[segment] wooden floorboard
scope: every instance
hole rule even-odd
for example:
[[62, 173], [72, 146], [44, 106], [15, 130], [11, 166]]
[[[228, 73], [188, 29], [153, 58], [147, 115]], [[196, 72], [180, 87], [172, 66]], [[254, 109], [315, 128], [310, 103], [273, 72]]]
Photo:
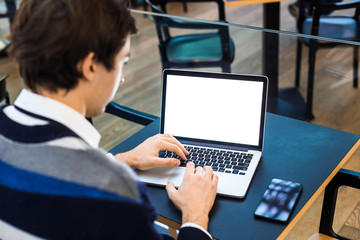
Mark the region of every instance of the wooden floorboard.
[[360, 202], [358, 202], [358, 203], [352, 212], [350, 213], [348, 218], [345, 223], [341, 228], [339, 231], [339, 234], [348, 238], [355, 240], [360, 240]]

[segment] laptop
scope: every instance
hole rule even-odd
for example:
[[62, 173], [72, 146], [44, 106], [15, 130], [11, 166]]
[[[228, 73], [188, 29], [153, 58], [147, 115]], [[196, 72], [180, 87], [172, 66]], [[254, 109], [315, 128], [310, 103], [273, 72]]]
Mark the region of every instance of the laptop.
[[[188, 160], [183, 162], [179, 167], [159, 167], [144, 171], [136, 170], [140, 180], [149, 184], [161, 186], [166, 186], [168, 181], [172, 181], [176, 187], [180, 186], [184, 176], [186, 161], [192, 161], [197, 166], [211, 166], [219, 177], [217, 194], [237, 198], [244, 198], [246, 194], [262, 154], [264, 138], [264, 130], [267, 100], [268, 79], [264, 76], [256, 75], [244, 75], [228, 73], [217, 73], [167, 69], [163, 71], [162, 94], [161, 125], [161, 133], [169, 133], [178, 139], [190, 153]], [[160, 152], [160, 157], [178, 157], [173, 152]]]

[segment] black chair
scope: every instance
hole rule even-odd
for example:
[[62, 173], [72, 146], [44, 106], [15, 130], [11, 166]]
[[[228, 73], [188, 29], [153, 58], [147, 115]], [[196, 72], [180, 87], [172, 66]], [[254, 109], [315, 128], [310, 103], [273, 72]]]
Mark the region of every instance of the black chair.
[[[319, 3], [328, 3], [341, 2], [342, 0], [302, 0], [297, 0], [297, 1], [293, 3], [288, 5], [288, 8], [291, 15], [297, 19], [298, 19], [299, 15], [299, 5], [301, 1], [303, 1], [304, 6], [304, 10], [305, 16], [307, 16], [311, 17], [313, 13], [313, 10], [314, 4]], [[332, 12], [326, 12], [321, 15], [327, 15], [331, 13]]]
[[9, 75], [6, 75], [1, 78], [0, 79], [0, 103], [4, 101], [4, 99], [6, 104], [10, 104], [10, 100], [9, 95], [6, 89], [6, 79], [7, 79]]
[[106, 107], [105, 112], [124, 119], [145, 126], [151, 123], [158, 118], [158, 117], [142, 112], [123, 106], [120, 105], [114, 102], [110, 102]]
[[[15, 0], [5, 0], [5, 2], [7, 10], [5, 13], [2, 13], [0, 14], [0, 18], [8, 18], [9, 20], [10, 25], [13, 23], [16, 11], [16, 5]], [[4, 39], [0, 39], [1, 42], [2, 40], [2, 47], [0, 47], [0, 57], [4, 57], [8, 56], [7, 51], [8, 48], [10, 44], [9, 41], [8, 41]]]
[[[159, 40], [159, 50], [163, 69], [168, 68], [191, 68], [214, 67], [221, 67], [223, 72], [231, 72], [231, 64], [234, 58], [235, 50], [234, 43], [229, 35], [229, 31], [227, 26], [218, 25], [199, 22], [192, 22], [182, 21], [167, 17], [153, 15], [152, 18], [155, 23], [157, 33]], [[172, 2], [185, 2], [180, 0], [145, 0], [154, 13], [166, 14], [166, 4]], [[210, 2], [214, 2], [218, 5], [219, 22], [225, 22], [225, 17], [224, 4], [222, 0], [187, 0], [186, 2]], [[182, 29], [192, 30], [195, 32], [191, 34], [171, 35], [175, 30]], [[171, 28], [173, 31], [170, 33]]]
[[16, 9], [16, 5], [15, 0], [5, 0], [5, 2], [7, 10], [5, 13], [0, 14], [0, 18], [8, 18], [11, 25], [13, 23], [15, 15]]
[[333, 223], [338, 190], [340, 186], [348, 186], [353, 188], [360, 189], [360, 173], [358, 172], [342, 169], [341, 169], [330, 182], [325, 189], [325, 191], [322, 210], [320, 223], [319, 232], [311, 236], [308, 240], [333, 239], [343, 239], [350, 240], [348, 238], [341, 236], [334, 232], [333, 227], [332, 229]]
[[[120, 105], [112, 101], [105, 107], [105, 112], [124, 119], [141, 125], [146, 126], [151, 123], [155, 120], [159, 118], [155, 116], [150, 114], [149, 114], [130, 108]], [[92, 124], [93, 124], [93, 119], [89, 117], [85, 118]]]
[[[298, 31], [301, 33], [324, 37], [347, 40], [356, 41], [360, 41], [359, 23], [360, 25], [359, 14], [360, 1], [323, 3], [315, 4], [313, 8], [313, 17], [306, 16], [308, 11], [304, 0], [299, 0], [299, 14], [297, 22]], [[307, 99], [306, 117], [310, 120], [314, 118], [312, 111], [315, 67], [316, 51], [321, 48], [331, 48], [335, 46], [341, 45], [345, 46], [345, 44], [314, 39], [298, 38], [297, 47], [297, 51], [295, 83], [296, 87], [299, 87], [300, 83], [301, 62], [302, 44], [304, 44], [309, 47], [309, 67], [308, 76]], [[353, 87], [357, 89], [358, 83], [358, 46], [353, 46], [354, 50], [353, 65], [354, 72], [353, 77]], [[333, 16], [327, 14], [330, 12], [345, 9], [356, 9], [354, 16], [350, 17], [346, 16]]]

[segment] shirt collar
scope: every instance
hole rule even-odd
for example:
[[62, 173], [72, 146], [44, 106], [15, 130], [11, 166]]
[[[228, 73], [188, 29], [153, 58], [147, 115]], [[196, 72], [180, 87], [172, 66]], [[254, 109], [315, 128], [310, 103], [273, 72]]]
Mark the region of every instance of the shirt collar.
[[101, 136], [91, 123], [87, 120], [79, 113], [72, 108], [64, 104], [53, 99], [36, 94], [25, 89], [23, 89], [14, 104], [18, 107], [30, 112], [50, 119], [60, 123], [72, 130], [74, 132], [90, 145], [95, 148], [98, 148]]

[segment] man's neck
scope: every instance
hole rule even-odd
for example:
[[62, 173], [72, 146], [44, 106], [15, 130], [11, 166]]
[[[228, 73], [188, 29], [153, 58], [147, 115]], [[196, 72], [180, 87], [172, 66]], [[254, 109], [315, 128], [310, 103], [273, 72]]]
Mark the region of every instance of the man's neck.
[[81, 94], [79, 94], [79, 90], [76, 88], [68, 91], [60, 89], [61, 90], [57, 90], [57, 92], [53, 92], [45, 89], [37, 89], [37, 94], [53, 99], [66, 105], [72, 108], [83, 116], [87, 115], [86, 114], [86, 105], [84, 100]]

